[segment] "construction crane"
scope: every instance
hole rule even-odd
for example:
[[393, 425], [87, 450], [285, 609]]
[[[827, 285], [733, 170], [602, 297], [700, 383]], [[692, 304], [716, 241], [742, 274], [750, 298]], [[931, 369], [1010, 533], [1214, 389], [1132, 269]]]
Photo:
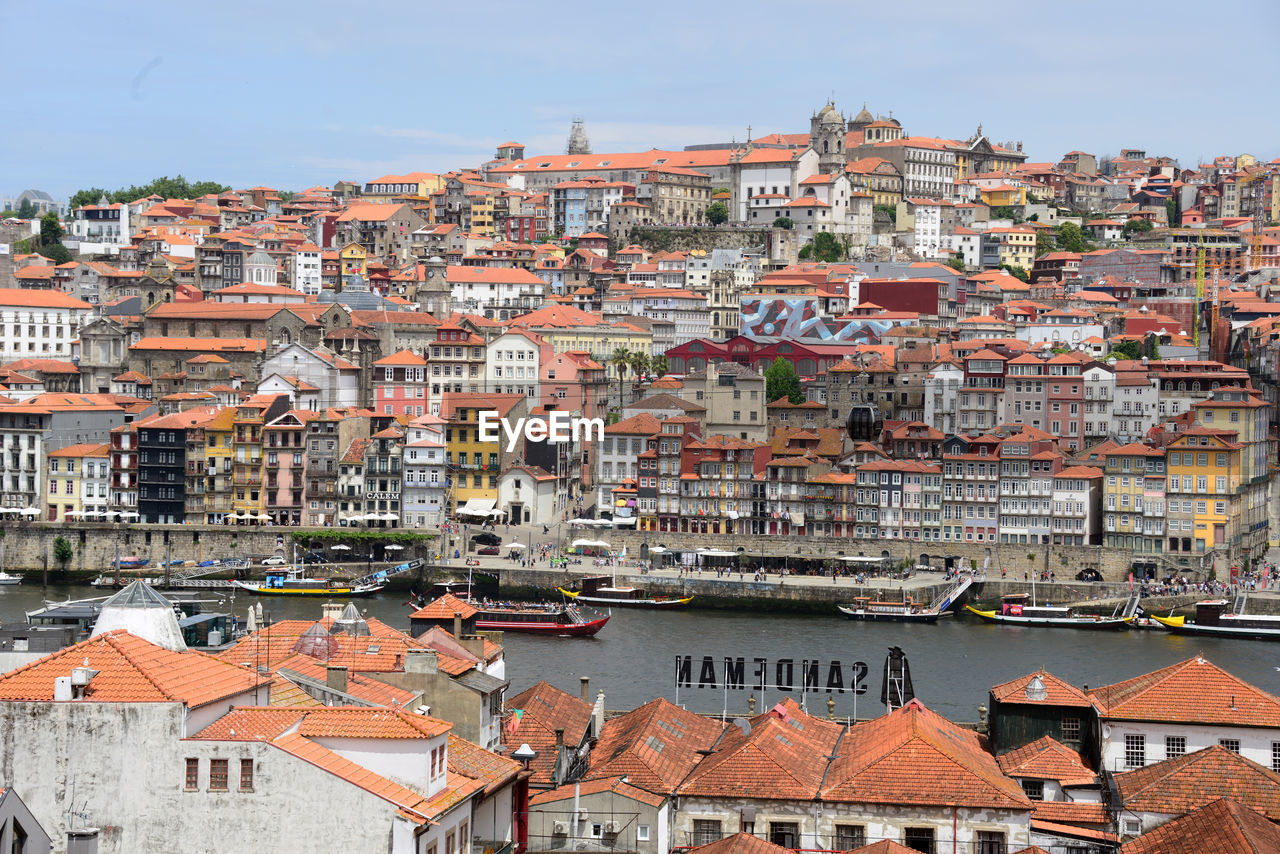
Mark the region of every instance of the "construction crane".
[[1264, 208], [1264, 181], [1272, 178], [1270, 173], [1259, 170], [1251, 173], [1241, 173], [1236, 176], [1236, 182], [1239, 198], [1243, 201], [1247, 190], [1252, 204], [1252, 231], [1249, 242], [1249, 270], [1258, 270], [1262, 268], [1263, 261], [1262, 256], [1264, 231], [1266, 223]]

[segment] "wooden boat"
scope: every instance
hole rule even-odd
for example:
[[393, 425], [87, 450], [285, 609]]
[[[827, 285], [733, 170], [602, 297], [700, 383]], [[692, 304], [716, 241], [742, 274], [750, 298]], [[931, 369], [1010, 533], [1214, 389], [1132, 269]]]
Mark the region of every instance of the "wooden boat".
[[647, 596], [644, 589], [630, 586], [618, 586], [615, 580], [608, 576], [588, 576], [581, 579], [579, 591], [563, 588], [557, 588], [564, 596], [578, 603], [626, 607], [671, 609], [685, 606], [694, 599], [692, 595], [684, 597], [666, 596]]
[[263, 581], [259, 582], [237, 580], [233, 582], [236, 587], [258, 595], [302, 597], [308, 596], [327, 597], [357, 597], [371, 595], [387, 587], [386, 576], [352, 580], [335, 578], [329, 579], [308, 578], [302, 568], [286, 568], [267, 572]]
[[853, 603], [837, 605], [838, 610], [850, 619], [865, 621], [923, 623], [933, 623], [965, 594], [973, 582], [973, 578], [967, 575], [961, 577], [941, 596], [934, 602], [926, 606], [913, 600], [911, 596], [904, 596], [904, 600], [899, 602], [873, 600], [869, 597], [855, 597]]
[[1183, 616], [1151, 616], [1161, 627], [1177, 634], [1263, 640], [1280, 640], [1280, 615], [1249, 615], [1244, 613], [1243, 596], [1234, 612], [1226, 613], [1228, 605], [1227, 600], [1207, 600], [1196, 603], [1195, 619], [1190, 621]]
[[575, 604], [523, 604], [517, 603], [503, 604], [482, 602], [473, 603], [479, 610], [475, 618], [476, 629], [573, 637], [593, 637], [609, 620], [609, 615], [588, 619]]
[[1125, 629], [1133, 618], [1132, 609], [1127, 607], [1124, 613], [1108, 617], [1088, 614], [1077, 614], [1069, 607], [1033, 604], [1029, 593], [1004, 595], [1000, 610], [982, 610], [966, 604], [967, 610], [988, 622], [1029, 627], [1049, 627], [1091, 629]]
[[22, 581], [22, 576], [16, 575], [11, 575], [1, 570], [0, 571], [0, 586], [11, 586], [20, 584]]

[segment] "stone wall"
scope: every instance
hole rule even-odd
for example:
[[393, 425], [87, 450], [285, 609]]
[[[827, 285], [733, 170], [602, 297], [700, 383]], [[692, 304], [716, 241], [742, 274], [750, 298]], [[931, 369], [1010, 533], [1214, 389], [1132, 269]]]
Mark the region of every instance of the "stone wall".
[[770, 229], [750, 229], [727, 227], [678, 227], [634, 226], [611, 235], [618, 248], [636, 244], [651, 252], [659, 252], [764, 247], [770, 243]]

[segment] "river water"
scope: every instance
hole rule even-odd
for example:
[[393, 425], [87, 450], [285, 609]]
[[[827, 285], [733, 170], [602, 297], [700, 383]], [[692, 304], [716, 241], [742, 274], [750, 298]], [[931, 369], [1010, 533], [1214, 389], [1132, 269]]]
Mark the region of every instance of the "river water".
[[[752, 658], [768, 658], [771, 675], [777, 659], [794, 659], [797, 673], [802, 659], [821, 661], [824, 686], [830, 660], [843, 663], [846, 684], [854, 661], [867, 663], [866, 693], [856, 696], [836, 693], [836, 714], [872, 717], [884, 712], [879, 702], [882, 669], [889, 646], [900, 646], [907, 655], [916, 696], [931, 708], [957, 721], [975, 721], [991, 687], [1042, 667], [1076, 685], [1098, 686], [1129, 678], [1203, 653], [1213, 663], [1272, 694], [1280, 694], [1280, 647], [1266, 642], [1182, 637], [1159, 631], [1102, 632], [994, 626], [966, 617], [945, 618], [933, 626], [853, 622], [840, 617], [777, 615], [698, 610], [658, 612], [615, 609], [609, 622], [595, 638], [550, 638], [507, 633], [504, 638], [511, 695], [542, 679], [576, 696], [581, 675], [589, 677], [591, 694], [604, 690], [608, 709], [630, 709], [661, 695], [699, 712], [745, 714], [750, 692], [687, 688], [676, 689], [676, 656], [692, 656], [695, 685], [702, 656], [714, 657], [718, 679], [725, 656], [745, 658], [748, 687], [752, 681]], [[49, 587], [26, 584], [0, 588], [0, 624], [19, 623], [45, 600], [98, 597], [107, 592], [86, 587]], [[355, 601], [369, 615], [407, 631], [409, 613], [404, 594], [384, 594]], [[273, 620], [320, 618], [320, 601], [263, 597], [264, 612]], [[757, 712], [789, 695], [772, 689], [758, 696]], [[827, 693], [809, 695], [810, 711], [825, 715]], [[238, 595], [233, 608], [243, 621], [248, 604], [257, 597]], [[209, 603], [207, 610], [231, 610], [228, 604]]]

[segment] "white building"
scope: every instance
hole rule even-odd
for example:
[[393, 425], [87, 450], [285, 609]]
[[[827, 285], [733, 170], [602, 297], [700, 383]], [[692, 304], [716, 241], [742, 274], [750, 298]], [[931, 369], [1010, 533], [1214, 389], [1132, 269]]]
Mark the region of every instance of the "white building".
[[1107, 364], [1096, 362], [1083, 370], [1083, 437], [1086, 447], [1105, 439], [1112, 433], [1112, 404], [1115, 396], [1116, 378], [1114, 370]]
[[913, 224], [913, 252], [923, 258], [935, 258], [944, 247], [941, 230], [941, 202], [937, 200], [920, 198], [905, 199], [902, 208], [910, 218]]
[[315, 410], [353, 407], [359, 405], [360, 383], [360, 368], [322, 347], [312, 351], [297, 343], [285, 346], [262, 362], [259, 375], [265, 378], [259, 385], [259, 392], [289, 393], [292, 397], [298, 390], [298, 381], [318, 390], [314, 396], [307, 395], [308, 404], [314, 401]]
[[1111, 772], [1125, 771], [1218, 745], [1268, 768], [1275, 767], [1280, 751], [1280, 699], [1245, 682], [1198, 656], [1133, 679], [1089, 691], [1101, 725], [1100, 755], [1102, 767]]
[[[818, 154], [810, 148], [801, 150], [772, 148], [755, 148], [742, 156], [733, 164], [737, 169], [737, 178], [734, 197], [737, 201], [736, 209], [730, 211], [731, 218], [737, 222], [747, 222], [751, 199], [756, 196], [782, 196], [793, 199], [798, 198], [800, 182], [818, 172]], [[758, 224], [762, 221], [759, 216], [753, 221]]]
[[951, 435], [957, 432], [957, 418], [959, 390], [964, 381], [964, 372], [960, 366], [949, 360], [937, 364], [925, 375], [924, 388], [925, 423], [941, 431], [946, 435]]
[[294, 263], [294, 287], [304, 294], [311, 295], [319, 294], [322, 289], [322, 254], [320, 248], [313, 244], [308, 243], [296, 248]]
[[78, 331], [93, 309], [93, 305], [59, 291], [12, 288], [0, 288], [0, 363], [31, 357], [62, 359], [71, 359], [75, 354], [73, 344], [78, 338]]
[[515, 328], [489, 341], [486, 350], [485, 374], [483, 391], [489, 393], [522, 394], [531, 399], [530, 407], [536, 406], [539, 399], [539, 382], [542, 352], [551, 350], [538, 335], [521, 328]]
[[444, 519], [447, 475], [445, 461], [446, 446], [444, 432], [447, 422], [438, 416], [427, 414], [410, 421], [403, 456], [403, 471], [402, 527], [411, 528], [438, 527]]
[[1104, 326], [1093, 312], [1077, 309], [1055, 309], [1041, 314], [1034, 320], [1018, 327], [1015, 332], [1015, 337], [1031, 344], [1047, 342], [1055, 346], [1068, 346], [1073, 348], [1082, 345], [1087, 338], [1102, 337], [1106, 334]]
[[1114, 397], [1112, 405], [1111, 429], [1117, 440], [1123, 443], [1143, 440], [1148, 430], [1157, 424], [1161, 417], [1158, 411], [1160, 395], [1158, 379], [1143, 372], [1116, 374]]
[[506, 320], [542, 307], [547, 288], [546, 282], [528, 270], [514, 267], [505, 268], [470, 266], [447, 266], [446, 279], [450, 287], [450, 296], [453, 307], [464, 312], [481, 314], [489, 319]]
[[652, 355], [661, 355], [671, 348], [695, 339], [708, 337], [710, 332], [710, 317], [707, 307], [707, 296], [693, 293], [689, 291], [653, 288], [636, 290], [631, 297], [631, 314], [672, 323], [673, 329], [669, 340], [665, 335], [660, 339], [657, 329], [654, 330]]
[[516, 465], [503, 472], [499, 479], [497, 508], [505, 513], [512, 523], [530, 525], [546, 525], [555, 521], [559, 503], [557, 499], [557, 477], [536, 466]]

